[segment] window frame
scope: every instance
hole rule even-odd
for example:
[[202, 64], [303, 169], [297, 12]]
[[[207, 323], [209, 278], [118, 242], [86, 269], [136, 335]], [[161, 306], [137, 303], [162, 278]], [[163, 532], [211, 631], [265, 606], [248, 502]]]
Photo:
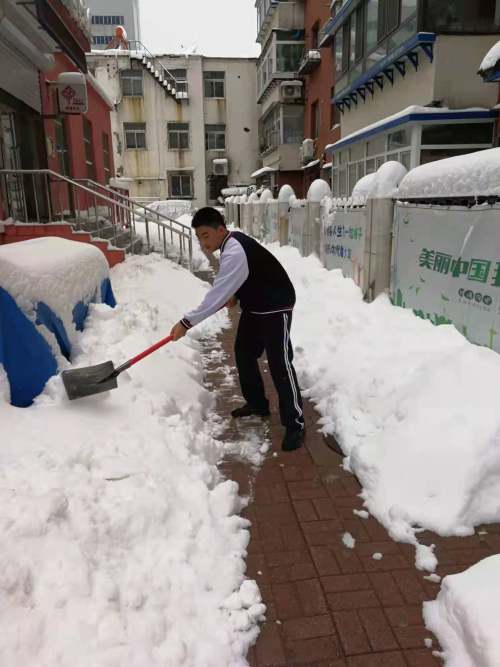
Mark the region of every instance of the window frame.
[[[205, 124], [205, 150], [210, 151], [227, 151], [227, 125], [220, 123], [222, 124]], [[217, 143], [221, 136], [223, 137], [223, 146], [218, 146]]]
[[[225, 70], [208, 70], [203, 72], [203, 77], [204, 97], [208, 99], [226, 99], [226, 74]], [[222, 94], [215, 94], [218, 92], [217, 85], [222, 86]], [[222, 74], [222, 76], [212, 76], [215, 74]]]
[[[121, 70], [120, 73], [121, 89], [124, 97], [144, 97], [144, 78], [142, 69], [132, 69], [128, 70]], [[140, 88], [140, 93], [135, 89]], [[126, 89], [130, 86], [130, 92]], [[136, 85], [139, 83], [140, 81], [140, 85]]]
[[87, 169], [87, 178], [96, 181], [96, 172], [95, 157], [94, 144], [93, 125], [86, 116], [83, 116], [83, 137], [85, 161]]
[[[123, 124], [124, 140], [125, 150], [147, 150], [147, 127], [145, 122], [124, 122]], [[144, 135], [144, 146], [137, 146], [137, 136]], [[135, 146], [129, 146], [128, 137], [130, 135], [134, 136]]]
[[[177, 199], [194, 199], [194, 186], [193, 171], [172, 171], [168, 173], [168, 183], [169, 197]], [[184, 189], [182, 183], [184, 178], [189, 178], [189, 194], [184, 194]], [[174, 192], [173, 179], [179, 179], [180, 188], [180, 194]]]
[[[169, 121], [167, 123], [167, 140], [168, 150], [173, 150], [177, 151], [184, 150], [190, 150], [191, 146], [190, 137], [190, 123]], [[182, 146], [183, 140], [182, 142], [181, 137], [185, 137], [187, 134], [187, 145]], [[176, 141], [172, 141], [174, 137], [176, 137]], [[181, 126], [187, 129], [181, 129], [180, 126]], [[173, 145], [177, 142], [177, 146]]]

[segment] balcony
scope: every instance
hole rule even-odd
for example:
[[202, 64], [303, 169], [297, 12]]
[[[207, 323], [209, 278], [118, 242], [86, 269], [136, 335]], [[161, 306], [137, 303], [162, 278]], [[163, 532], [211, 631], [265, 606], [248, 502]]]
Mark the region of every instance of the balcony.
[[299, 66], [298, 71], [299, 75], [308, 75], [321, 64], [321, 52], [318, 50], [310, 50], [305, 52], [305, 54]]

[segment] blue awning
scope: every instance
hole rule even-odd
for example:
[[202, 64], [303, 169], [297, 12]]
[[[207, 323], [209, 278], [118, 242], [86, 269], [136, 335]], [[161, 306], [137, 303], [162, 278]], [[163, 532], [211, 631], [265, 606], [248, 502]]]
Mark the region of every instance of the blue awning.
[[419, 64], [419, 55], [423, 51], [432, 63], [433, 59], [433, 50], [436, 37], [435, 33], [424, 33], [420, 32], [413, 36], [355, 80], [347, 87], [337, 93], [332, 100], [342, 113], [346, 108], [350, 109], [352, 104], [358, 104], [358, 99], [365, 101], [367, 92], [373, 95], [375, 86], [383, 90], [386, 78], [393, 86], [394, 82], [394, 71], [396, 70], [404, 77], [406, 73], [406, 68], [408, 61], [417, 71]]
[[497, 111], [493, 110], [461, 110], [439, 109], [434, 108], [426, 112], [417, 107], [418, 111], [412, 111], [404, 110], [399, 115], [391, 116], [386, 119], [358, 131], [332, 144], [326, 146], [325, 151], [327, 155], [330, 155], [338, 150], [358, 142], [363, 141], [398, 126], [412, 122], [460, 121], [475, 120], [494, 120], [497, 116]]

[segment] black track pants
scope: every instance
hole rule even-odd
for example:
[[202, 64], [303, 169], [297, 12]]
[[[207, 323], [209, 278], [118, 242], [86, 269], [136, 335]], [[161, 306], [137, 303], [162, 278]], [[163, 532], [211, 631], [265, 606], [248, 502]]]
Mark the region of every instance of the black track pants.
[[290, 340], [290, 331], [292, 311], [265, 315], [258, 315], [247, 312], [242, 312], [239, 323], [235, 347], [236, 364], [238, 370], [242, 394], [247, 403], [255, 408], [267, 408], [268, 404], [259, 368], [258, 361], [264, 351], [266, 352], [271, 375], [278, 394], [281, 422], [288, 429], [300, 430], [304, 428], [304, 421], [301, 396], [293, 363], [293, 350]]

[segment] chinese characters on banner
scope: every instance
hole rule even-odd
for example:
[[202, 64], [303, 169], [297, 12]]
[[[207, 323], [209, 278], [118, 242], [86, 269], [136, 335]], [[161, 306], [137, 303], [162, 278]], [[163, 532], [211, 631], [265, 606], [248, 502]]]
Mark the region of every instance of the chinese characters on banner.
[[322, 260], [328, 269], [341, 269], [345, 277], [352, 278], [358, 286], [363, 287], [363, 263], [365, 247], [366, 229], [366, 219], [367, 215], [366, 208], [358, 209], [340, 209], [330, 213], [324, 211], [322, 217], [323, 222], [322, 245]]
[[393, 272], [392, 293], [396, 304], [414, 309], [416, 314], [437, 324], [451, 323], [471, 341], [500, 351], [500, 207], [429, 207], [397, 204], [395, 218], [395, 252]]

